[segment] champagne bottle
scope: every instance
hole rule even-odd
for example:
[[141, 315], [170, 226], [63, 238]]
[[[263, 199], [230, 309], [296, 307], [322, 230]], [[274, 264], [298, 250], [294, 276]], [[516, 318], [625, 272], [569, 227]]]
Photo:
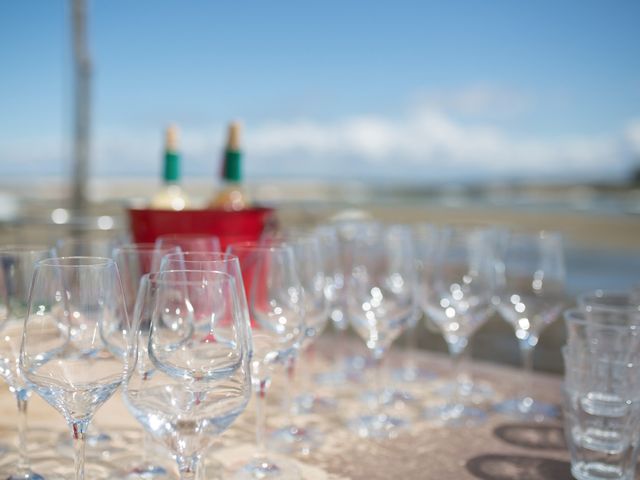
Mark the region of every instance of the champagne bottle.
[[173, 124], [166, 129], [165, 140], [163, 178], [164, 185], [153, 197], [151, 203], [151, 208], [159, 209], [178, 210], [182, 210], [189, 207], [190, 202], [188, 197], [180, 185], [180, 155], [178, 151], [178, 130]]
[[223, 157], [223, 164], [221, 174], [222, 183], [223, 183], [221, 190], [214, 196], [209, 204], [209, 208], [229, 210], [235, 211], [245, 209], [250, 206], [249, 198], [242, 184], [242, 153], [240, 147], [240, 123], [234, 122], [229, 125], [227, 141]]

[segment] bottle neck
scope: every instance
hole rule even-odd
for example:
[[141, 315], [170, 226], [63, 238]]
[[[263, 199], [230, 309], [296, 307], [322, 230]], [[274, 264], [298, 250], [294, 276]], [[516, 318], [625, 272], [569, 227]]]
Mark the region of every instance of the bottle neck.
[[177, 184], [180, 180], [180, 157], [178, 153], [174, 151], [167, 150], [165, 153], [164, 162], [164, 166], [163, 179], [165, 184]]
[[222, 180], [227, 183], [240, 183], [242, 179], [241, 163], [242, 155], [239, 150], [225, 150], [225, 157], [222, 174]]

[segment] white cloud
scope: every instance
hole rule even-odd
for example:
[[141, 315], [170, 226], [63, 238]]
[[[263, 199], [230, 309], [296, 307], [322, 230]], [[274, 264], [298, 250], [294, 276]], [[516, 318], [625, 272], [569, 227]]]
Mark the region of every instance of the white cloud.
[[635, 119], [629, 123], [625, 132], [625, 137], [628, 145], [631, 151], [636, 157], [640, 157], [640, 119]]
[[[355, 168], [366, 167], [380, 178], [403, 167], [416, 167], [406, 173], [406, 179], [436, 179], [440, 176], [458, 174], [461, 179], [491, 175], [516, 176], [589, 176], [597, 172], [611, 176], [623, 175], [627, 164], [622, 147], [625, 137], [591, 136], [552, 139], [515, 137], [505, 130], [489, 124], [457, 122], [452, 116], [430, 109], [412, 111], [403, 118], [394, 120], [378, 116], [356, 116], [333, 122], [294, 121], [253, 128], [246, 145], [255, 160], [253, 167], [256, 173], [269, 174], [261, 167], [277, 168], [278, 163], [294, 158], [306, 158], [315, 163], [312, 167], [306, 166], [308, 171], [330, 173], [336, 169], [344, 170], [346, 160], [352, 160]], [[296, 172], [304, 175], [304, 168]]]
[[[248, 177], [302, 177], [391, 178], [431, 182], [474, 179], [498, 180], [502, 178], [531, 177], [554, 179], [561, 178], [621, 178], [627, 174], [631, 157], [640, 155], [640, 120], [631, 121], [625, 130], [616, 135], [589, 135], [558, 138], [523, 137], [514, 134], [505, 127], [489, 121], [461, 121], [451, 113], [424, 103], [401, 116], [392, 118], [379, 115], [355, 115], [328, 121], [319, 121], [308, 118], [247, 124], [244, 139], [246, 154], [246, 173]], [[161, 168], [162, 131], [123, 131], [97, 127], [93, 150], [94, 160], [92, 171], [98, 174], [156, 176]], [[181, 139], [185, 175], [213, 176], [218, 170], [225, 133], [224, 125], [211, 124], [182, 130]], [[41, 167], [53, 157], [63, 163], [61, 141], [35, 138], [18, 141], [6, 140], [0, 154], [13, 161], [9, 173], [41, 173]], [[486, 106], [498, 100], [493, 95], [462, 95], [470, 106]]]
[[488, 118], [511, 118], [522, 114], [530, 109], [532, 102], [530, 96], [522, 92], [503, 87], [484, 85], [474, 85], [466, 88], [453, 90], [432, 90], [416, 95], [416, 101], [422, 105], [426, 105], [430, 108], [458, 114]]

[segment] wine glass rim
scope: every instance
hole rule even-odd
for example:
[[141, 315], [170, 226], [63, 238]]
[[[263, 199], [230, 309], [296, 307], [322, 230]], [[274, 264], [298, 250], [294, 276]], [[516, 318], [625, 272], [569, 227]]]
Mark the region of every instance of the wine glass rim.
[[452, 221], [441, 224], [432, 224], [436, 229], [444, 231], [445, 230], [461, 231], [465, 232], [482, 231], [487, 231], [487, 232], [500, 230], [500, 226], [496, 224], [487, 222], [477, 221], [467, 221], [462, 220], [458, 221]]
[[94, 267], [110, 267], [115, 266], [115, 262], [112, 258], [93, 256], [67, 256], [65, 257], [53, 257], [41, 260], [37, 262], [37, 266], [41, 266], [63, 268]]
[[281, 250], [286, 250], [291, 248], [291, 245], [284, 242], [280, 242], [274, 243], [275, 242], [263, 241], [260, 240], [256, 241], [250, 241], [236, 242], [232, 243], [227, 246], [227, 252], [232, 253], [234, 249], [243, 251], [247, 252], [248, 251], [271, 251], [273, 252]]
[[53, 247], [41, 244], [21, 244], [23, 245], [14, 244], [6, 245], [0, 246], [0, 255], [4, 254], [17, 253], [41, 253], [46, 251], [51, 252]]
[[[209, 262], [207, 261], [216, 262], [218, 261], [223, 262], [232, 261], [238, 257], [232, 253], [224, 252], [218, 252], [204, 251], [190, 250], [188, 251], [172, 252], [164, 255], [162, 260], [175, 260], [179, 259], [188, 262]], [[185, 257], [191, 256], [199, 255], [203, 256], [203, 259], [195, 260], [191, 260]], [[205, 258], [210, 257], [212, 258]]]
[[313, 240], [317, 240], [317, 234], [311, 231], [307, 230], [299, 230], [295, 231], [283, 232], [282, 237], [277, 237], [273, 240], [278, 241], [282, 241], [286, 243], [288, 241], [298, 241]]
[[165, 276], [172, 273], [200, 273], [221, 278], [231, 283], [235, 282], [234, 276], [226, 272], [218, 270], [186, 269], [176, 269], [174, 270], [169, 270], [147, 273], [142, 277], [145, 277], [157, 285], [168, 284], [191, 285], [201, 285], [203, 282], [196, 280], [190, 280], [186, 278], [182, 279], [178, 278], [162, 278], [163, 274]]
[[539, 240], [543, 240], [554, 239], [559, 240], [563, 238], [562, 233], [556, 230], [546, 229], [527, 229], [511, 227], [506, 230], [506, 232], [510, 238], [525, 239], [529, 239], [533, 241]]
[[351, 240], [357, 243], [372, 244], [384, 243], [394, 238], [403, 237], [410, 241], [414, 238], [414, 231], [410, 225], [396, 222], [397, 223], [380, 223], [378, 227], [371, 229], [367, 228], [356, 232], [352, 235]]
[[85, 244], [89, 245], [94, 244], [115, 244], [118, 240], [115, 238], [107, 237], [89, 238], [80, 238], [72, 236], [68, 236], [66, 237], [62, 237], [57, 239], [56, 244], [57, 246], [61, 246], [65, 244]]
[[140, 243], [130, 243], [119, 246], [114, 248], [114, 252], [121, 251], [161, 251], [164, 249], [168, 250], [176, 247], [158, 247], [155, 243], [149, 242], [142, 242]]
[[165, 239], [176, 239], [174, 238], [188, 239], [186, 238], [192, 239], [196, 238], [201, 239], [214, 239], [219, 240], [219, 236], [212, 234], [208, 234], [186, 233], [179, 233], [175, 234], [163, 234], [158, 236], [156, 240]]

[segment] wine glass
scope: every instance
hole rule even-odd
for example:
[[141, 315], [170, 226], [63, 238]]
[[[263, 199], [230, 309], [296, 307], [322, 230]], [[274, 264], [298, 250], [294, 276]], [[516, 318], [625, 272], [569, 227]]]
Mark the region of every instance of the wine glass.
[[243, 242], [229, 245], [227, 251], [238, 257], [248, 298], [254, 353], [251, 365], [256, 404], [256, 437], [257, 449], [251, 461], [237, 471], [235, 477], [241, 479], [292, 479], [300, 476], [297, 466], [286, 458], [278, 457], [267, 451], [265, 439], [265, 401], [274, 367], [277, 363], [284, 364], [299, 346], [306, 331], [304, 321], [304, 291], [296, 270], [294, 253], [290, 246], [276, 243]]
[[29, 289], [35, 264], [42, 259], [49, 258], [52, 254], [52, 250], [46, 246], [34, 245], [24, 245], [22, 246], [6, 246], [0, 247], [0, 374], [5, 380], [16, 399], [18, 408], [18, 458], [8, 480], [42, 480], [43, 476], [31, 470], [27, 450], [27, 407], [31, 392], [19, 374], [18, 367], [20, 348], [27, 306]]
[[136, 315], [144, 315], [143, 311], [152, 312], [151, 325], [148, 333], [140, 332], [137, 367], [124, 386], [124, 400], [136, 418], [150, 434], [172, 452], [177, 462], [181, 479], [197, 479], [201, 456], [244, 410], [250, 397], [251, 387], [250, 371], [251, 341], [247, 318], [240, 302], [234, 278], [222, 272], [210, 271], [164, 271], [157, 274], [145, 276], [146, 290], [141, 290], [136, 309]]
[[507, 232], [497, 268], [498, 289], [498, 310], [502, 317], [514, 328], [522, 356], [524, 371], [522, 378], [521, 395], [517, 398], [508, 399], [495, 406], [498, 412], [527, 418], [554, 417], [560, 413], [555, 405], [543, 403], [532, 398], [532, 385], [533, 353], [543, 329], [559, 317], [566, 303], [565, 292], [565, 269], [561, 235], [554, 232], [540, 231], [535, 233], [515, 232]]
[[[123, 243], [124, 238], [119, 236], [97, 236], [84, 233], [79, 234], [58, 239], [54, 248], [55, 257], [90, 257], [113, 258], [114, 250]], [[113, 436], [100, 426], [97, 421], [93, 421], [91, 430], [87, 436], [86, 443], [92, 447], [98, 447], [99, 455], [110, 455], [118, 451]], [[63, 432], [58, 441], [58, 448], [64, 455], [72, 455], [72, 444], [67, 434]]]
[[[290, 356], [286, 365], [286, 375], [287, 383], [284, 388], [285, 408], [288, 418], [288, 424], [274, 432], [273, 437], [278, 444], [280, 449], [290, 452], [296, 450], [306, 453], [314, 446], [318, 445], [321, 440], [319, 432], [312, 428], [304, 428], [299, 423], [299, 418], [294, 420], [292, 414], [299, 399], [295, 396], [295, 373], [298, 372], [298, 378], [306, 381], [306, 375], [299, 375], [299, 370], [307, 367], [306, 360], [301, 358], [302, 353], [306, 352], [326, 327], [329, 319], [329, 311], [327, 298], [325, 294], [325, 275], [323, 269], [323, 259], [318, 238], [314, 235], [302, 232], [290, 232], [283, 235], [281, 241], [284, 245], [289, 245], [293, 251], [296, 271], [304, 292], [303, 300], [304, 310], [305, 333], [302, 338], [298, 349]], [[317, 400], [325, 404], [329, 403], [312, 393], [307, 393], [300, 401], [310, 408]]]
[[353, 240], [353, 260], [349, 283], [347, 306], [348, 315], [352, 325], [365, 342], [375, 365], [374, 409], [372, 413], [360, 416], [350, 422], [350, 427], [361, 436], [383, 438], [396, 436], [398, 431], [405, 423], [402, 419], [384, 413], [382, 406], [384, 395], [382, 377], [382, 363], [386, 353], [393, 342], [404, 330], [415, 316], [418, 309], [416, 295], [416, 276], [414, 264], [414, 247], [410, 228], [400, 225], [394, 225], [374, 231], [365, 230], [356, 234]]
[[475, 226], [446, 226], [435, 228], [423, 226], [414, 230], [417, 247], [418, 270], [420, 279], [420, 297], [423, 310], [441, 330], [454, 363], [455, 383], [452, 395], [446, 405], [427, 409], [425, 413], [428, 418], [452, 424], [479, 422], [486, 417], [482, 410], [464, 404], [463, 397], [469, 385], [474, 385], [465, 369], [464, 357], [470, 338], [487, 320], [493, 312], [492, 298], [495, 290], [495, 233], [491, 229]]
[[127, 315], [123, 291], [115, 262], [110, 259], [94, 257], [65, 257], [41, 260], [37, 263], [34, 271], [20, 354], [19, 368], [29, 387], [63, 415], [69, 426], [74, 440], [75, 462], [75, 479], [85, 479], [84, 455], [86, 432], [97, 409], [109, 399], [134, 368], [136, 357], [136, 326]]
[[163, 249], [178, 247], [184, 252], [221, 252], [221, 247], [220, 240], [216, 235], [196, 234], [165, 234], [158, 237], [155, 243], [158, 248]]
[[[150, 312], [143, 308], [139, 313], [135, 311], [136, 303], [139, 299], [140, 292], [146, 292], [149, 288], [148, 284], [143, 285], [143, 277], [148, 282], [147, 274], [159, 271], [162, 258], [168, 254], [180, 252], [180, 247], [159, 248], [153, 243], [135, 243], [116, 247], [113, 251], [113, 257], [118, 267], [123, 286], [128, 316], [144, 323], [139, 324], [141, 329], [148, 334], [151, 317]], [[157, 462], [153, 462], [150, 455], [152, 448], [150, 434], [144, 430], [142, 438], [142, 454], [141, 458], [136, 457], [132, 464], [124, 468], [128, 474], [140, 476], [147, 478], [164, 478], [167, 474], [167, 470]]]
[[327, 296], [331, 306], [331, 316], [332, 324], [338, 332], [335, 349], [337, 354], [334, 360], [337, 368], [318, 376], [318, 381], [322, 384], [327, 384], [336, 387], [345, 386], [349, 383], [361, 383], [364, 379], [364, 371], [367, 366], [368, 359], [359, 353], [354, 352], [347, 340], [346, 332], [349, 328], [350, 322], [347, 304], [354, 253], [354, 238], [367, 232], [374, 233], [380, 231], [383, 227], [379, 222], [366, 220], [355, 220], [342, 220], [332, 224], [319, 226], [317, 230], [322, 245], [325, 262], [326, 286]]

